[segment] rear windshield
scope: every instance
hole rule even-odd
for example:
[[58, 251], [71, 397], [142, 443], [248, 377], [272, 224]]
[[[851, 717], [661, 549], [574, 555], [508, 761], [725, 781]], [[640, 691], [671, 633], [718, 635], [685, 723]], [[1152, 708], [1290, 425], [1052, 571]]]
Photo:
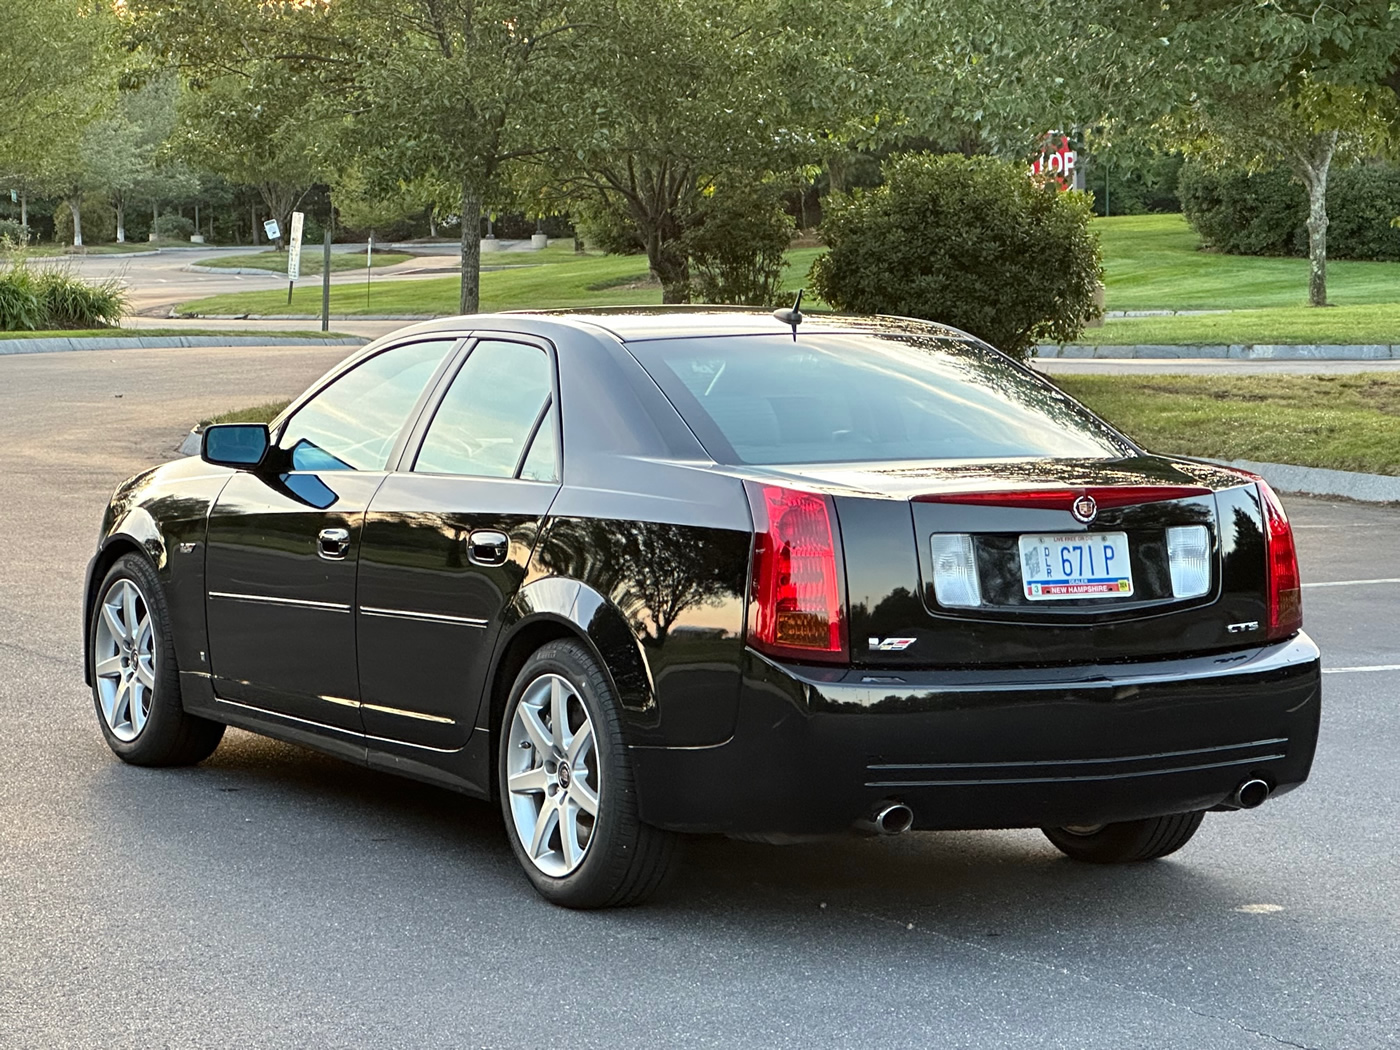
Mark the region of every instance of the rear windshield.
[[760, 335], [637, 341], [628, 344], [716, 460], [725, 463], [777, 464], [1030, 457], [1092, 458], [1132, 454], [1132, 446], [1050, 385], [975, 342], [948, 337], [816, 332], [810, 335]]

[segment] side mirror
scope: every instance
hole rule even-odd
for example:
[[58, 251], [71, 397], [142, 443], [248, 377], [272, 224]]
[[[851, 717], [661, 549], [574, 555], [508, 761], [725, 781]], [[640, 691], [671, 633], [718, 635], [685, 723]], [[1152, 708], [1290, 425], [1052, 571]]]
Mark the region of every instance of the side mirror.
[[201, 456], [203, 460], [212, 464], [239, 469], [251, 469], [257, 467], [263, 460], [270, 445], [269, 427], [265, 424], [237, 424], [213, 424], [204, 429], [201, 442]]

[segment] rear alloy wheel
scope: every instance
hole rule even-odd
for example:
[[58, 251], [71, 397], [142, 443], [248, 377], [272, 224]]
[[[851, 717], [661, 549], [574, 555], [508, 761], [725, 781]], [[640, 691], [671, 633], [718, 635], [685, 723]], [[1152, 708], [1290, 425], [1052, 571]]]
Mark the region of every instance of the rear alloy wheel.
[[186, 714], [181, 699], [178, 671], [163, 592], [154, 570], [141, 556], [128, 553], [117, 560], [101, 583], [90, 626], [93, 695], [101, 729], [111, 749], [127, 763], [149, 766], [183, 765], [197, 763], [213, 752], [223, 735], [224, 725]]
[[675, 851], [675, 836], [640, 823], [632, 778], [620, 730], [618, 707], [606, 676], [581, 643], [557, 640], [544, 646], [530, 658], [518, 676], [504, 711], [498, 769], [502, 805], [512, 848], [535, 888], [552, 903], [576, 909], [628, 905], [644, 901], [662, 884]]
[[1164, 857], [1178, 850], [1190, 840], [1201, 824], [1205, 813], [1198, 811], [1188, 813], [1092, 826], [1072, 826], [1042, 829], [1049, 841], [1073, 860], [1102, 864], [1140, 862]]

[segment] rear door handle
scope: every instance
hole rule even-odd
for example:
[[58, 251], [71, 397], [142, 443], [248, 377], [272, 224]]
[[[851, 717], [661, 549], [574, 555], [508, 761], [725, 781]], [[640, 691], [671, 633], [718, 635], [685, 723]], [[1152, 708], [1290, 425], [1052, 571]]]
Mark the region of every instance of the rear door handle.
[[473, 564], [481, 566], [499, 566], [505, 564], [509, 550], [509, 536], [495, 530], [476, 530], [471, 533], [467, 539], [468, 560]]
[[348, 530], [343, 528], [328, 528], [320, 531], [318, 538], [318, 553], [321, 558], [329, 560], [341, 560], [345, 558], [350, 546], [350, 535]]

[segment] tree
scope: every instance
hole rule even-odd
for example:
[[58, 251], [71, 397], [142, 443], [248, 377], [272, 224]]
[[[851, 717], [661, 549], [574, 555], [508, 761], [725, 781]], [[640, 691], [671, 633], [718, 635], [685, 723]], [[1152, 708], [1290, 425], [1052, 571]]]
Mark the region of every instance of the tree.
[[821, 229], [830, 251], [816, 260], [811, 274], [815, 290], [837, 310], [910, 316], [951, 324], [981, 338], [1009, 354], [1025, 356], [1041, 338], [1071, 342], [1098, 311], [1093, 298], [1101, 271], [1097, 238], [1090, 228], [1091, 210], [1087, 196], [1032, 181], [1020, 163], [956, 155], [909, 154], [886, 162], [884, 185], [853, 198], [834, 201]]
[[[372, 186], [387, 187], [431, 177], [452, 182], [461, 218], [461, 311], [474, 312], [479, 304], [480, 226], [485, 201], [499, 188], [505, 164], [537, 151], [552, 108], [568, 84], [563, 68], [554, 68], [578, 29], [569, 0], [349, 0], [332, 3], [267, 4], [257, 0], [230, 0], [213, 10], [201, 0], [130, 0], [127, 7], [137, 16], [133, 39], [175, 57], [206, 93], [232, 77], [242, 80], [258, 103], [243, 112], [243, 125], [258, 133], [243, 141], [242, 157], [250, 175], [272, 161], [313, 152], [292, 140], [315, 138], [325, 152], [317, 174], [331, 176], [328, 143], [338, 143], [343, 161], [354, 163]], [[209, 101], [199, 122], [219, 126], [231, 108]], [[268, 121], [264, 110], [299, 114], [300, 124]], [[273, 181], [286, 189], [292, 181], [280, 176]], [[258, 148], [272, 150], [253, 159]]]
[[1326, 194], [1330, 169], [1337, 152], [1395, 141], [1400, 113], [1400, 7], [1386, 0], [1335, 0], [1327, 5], [1308, 0], [1193, 0], [1189, 3], [1121, 4], [1114, 0], [1064, 0], [1053, 5], [1028, 5], [1010, 0], [986, 0], [984, 16], [1004, 22], [1003, 40], [1020, 46], [988, 51], [982, 79], [998, 99], [1012, 97], [1007, 88], [1018, 84], [1025, 113], [1038, 115], [1043, 126], [1087, 126], [1110, 138], [1126, 129], [1152, 128], [1157, 143], [1256, 167], [1285, 163], [1309, 192], [1310, 303], [1326, 305]]

